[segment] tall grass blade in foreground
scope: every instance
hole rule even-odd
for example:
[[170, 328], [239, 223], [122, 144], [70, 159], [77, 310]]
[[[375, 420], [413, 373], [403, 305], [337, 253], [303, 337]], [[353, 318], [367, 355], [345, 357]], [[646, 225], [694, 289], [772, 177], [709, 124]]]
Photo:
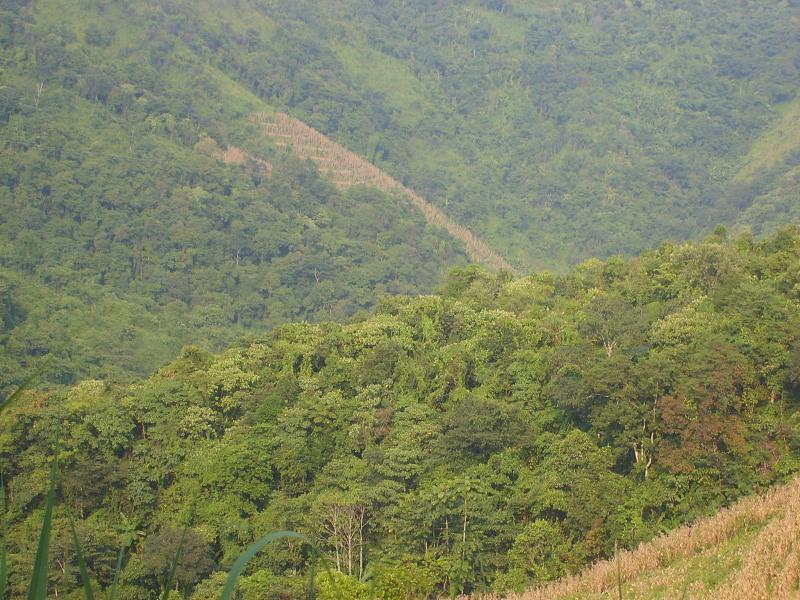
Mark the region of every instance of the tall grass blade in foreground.
[[82, 553], [75, 525], [74, 520], [70, 515], [70, 522], [72, 538], [79, 565], [80, 576], [83, 586], [85, 596], [87, 600], [94, 600], [94, 596], [92, 591], [91, 584], [86, 563]]
[[[112, 583], [111, 589], [109, 593], [108, 600], [116, 600], [117, 592], [118, 585], [119, 575], [121, 571], [124, 558], [125, 551], [123, 547], [120, 551], [117, 562]], [[0, 600], [4, 600], [1, 597]]]
[[[315, 581], [317, 569], [317, 562], [318, 558], [317, 549], [315, 545], [311, 542], [311, 558], [309, 567], [307, 595], [306, 596], [307, 600], [314, 600], [315, 596]], [[325, 564], [325, 570], [328, 577], [332, 577], [331, 571], [329, 567]]]
[[173, 559], [168, 577], [164, 585], [164, 589], [162, 597], [162, 600], [168, 600], [172, 585], [175, 580], [176, 572], [182, 558], [183, 551], [189, 526], [187, 524], [183, 529], [176, 553]]
[[5, 515], [7, 511], [6, 492], [5, 482], [0, 474], [0, 494], [2, 494], [2, 530], [0, 533], [0, 600], [5, 600], [6, 596], [8, 570], [7, 569], [7, 553], [6, 542]]
[[[28, 593], [28, 600], [44, 600], [47, 592], [47, 585], [49, 549], [52, 515], [55, 498], [55, 490], [56, 462], [54, 461], [52, 469], [44, 520], [34, 565], [34, 570]], [[49, 357], [18, 386], [16, 390], [0, 403], [0, 415], [19, 399], [25, 390], [30, 387], [33, 382], [49, 365], [51, 358]], [[8, 559], [5, 534], [3, 529], [0, 544], [0, 600], [5, 600], [7, 592], [8, 571], [7, 560]], [[6, 511], [6, 490], [4, 480], [2, 486], [3, 516]]]
[[[248, 548], [236, 561], [231, 569], [224, 589], [219, 600], [232, 600], [238, 579], [250, 560], [263, 548], [271, 542], [283, 538], [298, 539], [310, 544], [310, 540], [305, 535], [291, 531], [279, 531], [265, 535]], [[313, 577], [314, 570], [313, 565], [316, 561], [316, 553], [312, 543], [312, 550], [313, 556], [311, 572]], [[313, 579], [309, 588], [309, 600], [313, 599]]]
[[25, 390], [29, 388], [35, 379], [49, 366], [50, 358], [48, 357], [39, 367], [24, 380], [17, 389], [2, 402], [0, 402], [0, 414], [18, 400]]
[[[54, 459], [51, 470], [50, 484], [40, 538], [34, 563], [34, 567], [27, 598], [29, 600], [46, 600], [48, 582], [49, 550], [52, 522], [52, 517], [56, 493], [56, 483], [57, 459]], [[56, 445], [56, 457], [58, 453], [58, 445]]]
[[0, 600], [5, 600], [6, 596], [7, 574], [7, 551], [4, 539], [0, 551]]
[[623, 600], [621, 569], [619, 554], [618, 542], [615, 542], [615, 551], [616, 573], [616, 579], [618, 594], [618, 600]]

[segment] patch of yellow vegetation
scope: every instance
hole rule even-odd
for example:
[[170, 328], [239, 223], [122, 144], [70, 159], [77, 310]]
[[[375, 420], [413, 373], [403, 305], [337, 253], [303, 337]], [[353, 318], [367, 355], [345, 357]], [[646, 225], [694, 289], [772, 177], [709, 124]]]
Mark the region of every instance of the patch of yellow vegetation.
[[773, 125], [753, 143], [750, 150], [736, 176], [735, 180], [743, 180], [751, 178], [760, 172], [774, 167], [782, 162], [790, 152], [800, 147], [800, 97], [784, 106], [781, 111], [781, 115]]
[[525, 43], [525, 39], [528, 29], [528, 25], [527, 21], [508, 15], [503, 11], [494, 11], [479, 6], [474, 8], [473, 11], [494, 28], [494, 31], [502, 43], [522, 45]]
[[617, 599], [620, 585], [626, 600], [674, 599], [733, 600], [746, 598], [752, 600], [786, 600], [800, 597], [800, 477], [786, 485], [774, 488], [764, 495], [748, 497], [710, 517], [680, 528], [634, 550], [621, 552], [617, 559], [599, 562], [580, 573], [509, 598], [505, 600], [560, 600]]

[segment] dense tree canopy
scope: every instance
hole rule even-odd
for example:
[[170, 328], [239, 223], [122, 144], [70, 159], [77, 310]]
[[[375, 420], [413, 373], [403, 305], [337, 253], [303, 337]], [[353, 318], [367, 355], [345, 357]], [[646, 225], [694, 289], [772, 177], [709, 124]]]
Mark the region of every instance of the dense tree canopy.
[[[590, 260], [563, 277], [544, 273], [516, 279], [470, 267], [453, 270], [437, 296], [385, 298], [370, 316], [349, 324], [289, 324], [216, 356], [190, 346], [148, 379], [126, 387], [89, 379], [62, 392], [31, 392], [3, 423], [0, 454], [8, 487], [9, 545], [20, 591], [36, 532], [54, 436], [59, 435], [61, 472], [56, 540], [67, 535], [66, 516], [77, 515], [98, 585], [107, 586], [117, 546], [131, 551], [122, 576], [122, 599], [152, 598], [181, 525], [188, 523], [191, 559], [178, 577], [196, 600], [217, 597], [227, 569], [247, 544], [266, 532], [286, 528], [306, 532], [315, 540], [337, 576], [320, 580], [320, 597], [366, 598], [372, 583], [383, 598], [489, 589], [505, 590], [552, 579], [613, 551], [615, 542], [627, 547], [797, 472], [800, 447], [800, 231], [790, 228], [761, 243], [744, 236], [729, 241], [722, 229], [702, 243], [663, 246], [636, 259]], [[256, 557], [241, 586], [242, 598], [280, 598], [298, 594], [309, 556], [303, 545], [282, 543]], [[50, 584], [68, 597], [77, 584], [77, 570], [67, 539]]]
[[[64, 99], [61, 86], [174, 140], [185, 140], [205, 129], [224, 143], [234, 140], [247, 146], [246, 114], [270, 107], [289, 111], [390, 172], [462, 222], [483, 234], [519, 268], [561, 268], [589, 257], [638, 252], [665, 238], [681, 239], [709, 233], [720, 221], [769, 233], [798, 215], [796, 193], [800, 104], [796, 98], [800, 74], [799, 16], [797, 3], [726, 0], [722, 2], [597, 0], [405, 1], [400, 3], [366, 0], [237, 0], [233, 2], [158, 0], [29, 3], [21, 0], [6, 4], [0, 38], [9, 75], [24, 70], [25, 79], [10, 78], [0, 92], [1, 117], [14, 123], [4, 137], [30, 143], [32, 133], [19, 130], [19, 115]], [[136, 142], [142, 135], [129, 125], [118, 139]], [[262, 146], [249, 135], [250, 149]]]
[[[373, 304], [380, 293], [429, 293], [447, 267], [464, 262], [462, 250], [440, 231], [431, 231], [404, 201], [363, 190], [338, 193], [307, 166], [291, 161], [247, 119], [252, 114], [281, 108], [311, 123], [419, 191], [462, 223], [484, 233], [517, 267], [563, 267], [586, 257], [636, 252], [664, 238], [685, 239], [725, 221], [766, 233], [797, 217], [798, 62], [797, 7], [791, 2], [536, 2], [532, 0], [415, 2], [241, 0], [234, 2], [159, 0], [36, 3], [19, 0], [3, 3], [0, 21], [0, 308], [2, 312], [0, 390], [6, 390], [47, 353], [67, 343], [70, 351], [49, 365], [46, 381], [69, 383], [85, 376], [145, 374], [190, 342], [216, 351], [242, 334], [292, 320], [344, 319]], [[231, 145], [260, 160], [224, 165], [219, 159]]]

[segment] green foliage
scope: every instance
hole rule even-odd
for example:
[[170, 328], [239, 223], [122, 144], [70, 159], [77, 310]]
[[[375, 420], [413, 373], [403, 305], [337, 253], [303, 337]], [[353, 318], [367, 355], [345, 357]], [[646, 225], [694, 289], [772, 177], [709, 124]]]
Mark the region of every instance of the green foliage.
[[167, 600], [175, 585], [176, 589], [187, 589], [196, 583], [211, 571], [213, 562], [208, 546], [197, 534], [187, 527], [180, 530], [170, 527], [162, 529], [155, 535], [147, 539], [143, 548], [143, 564], [152, 573], [162, 589], [162, 600]]
[[[0, 464], [9, 499], [0, 562], [0, 597], [76, 596], [92, 571], [97, 588], [130, 600], [177, 592], [205, 599], [221, 594], [296, 598], [302, 577], [317, 578], [322, 597], [397, 599], [525, 587], [610, 555], [616, 541], [627, 547], [796, 473], [800, 448], [800, 234], [789, 228], [762, 242], [737, 231], [772, 232], [796, 214], [798, 53], [793, 3], [494, 1], [385, 3], [325, 0], [5, 3], [0, 18], [0, 396], [23, 384], [3, 401]], [[587, 257], [636, 253], [659, 239], [713, 236], [693, 245], [666, 244], [635, 259], [590, 259], [564, 275], [543, 273], [519, 279], [466, 266], [463, 250], [398, 199], [365, 187], [342, 191], [315, 169], [266, 139], [248, 115], [286, 109], [382, 167], [485, 236], [518, 266], [567, 267]], [[45, 457], [61, 432], [59, 490]], [[334, 573], [315, 577], [313, 547], [318, 547]], [[452, 264], [439, 296], [389, 297], [431, 291]], [[237, 149], [260, 160], [225, 160], [223, 149]], [[111, 561], [119, 546], [131, 553], [127, 563]], [[62, 514], [79, 516], [72, 530]]]
[[[100, 589], [109, 590], [115, 578], [112, 560], [117, 548], [128, 547], [131, 557], [119, 575], [119, 599], [151, 598], [163, 586], [180, 537], [180, 524], [193, 517], [176, 575], [179, 590], [202, 600], [218, 598], [226, 584], [243, 597], [296, 598], [311, 575], [325, 594], [394, 599], [513, 589], [554, 578], [643, 541], [798, 472], [800, 446], [800, 390], [797, 383], [797, 341], [800, 329], [795, 267], [800, 256], [800, 231], [790, 228], [763, 242], [716, 234], [703, 243], [662, 247], [633, 260], [588, 261], [564, 277], [544, 274], [519, 279], [472, 270], [457, 270], [445, 286], [448, 295], [384, 299], [371, 315], [349, 324], [288, 324], [216, 356], [190, 347], [150, 377], [127, 387], [90, 379], [67, 390], [27, 391], [28, 401], [12, 405], [3, 419], [0, 454], [9, 491], [7, 547], [10, 564], [23, 566], [9, 577], [10, 596], [22, 596], [50, 479], [47, 441], [60, 431], [61, 482], [58, 508], [76, 514], [84, 559]], [[64, 568], [51, 572], [50, 588], [63, 596], [80, 590], [79, 566], [65, 520], [53, 519], [53, 555]], [[334, 575], [313, 573], [310, 539]], [[302, 537], [259, 536], [262, 531], [288, 531]]]
[[7, 508], [7, 500], [5, 480], [0, 477], [0, 490], [2, 506], [2, 528], [0, 531], [0, 600], [6, 600], [8, 584], [8, 554], [6, 534], [6, 523], [5, 523]]
[[7, 551], [4, 542], [0, 552], [0, 598], [5, 599], [7, 595], [6, 593], [8, 576]]
[[114, 575], [108, 595], [108, 600], [116, 600], [117, 596], [119, 575], [122, 569], [122, 565], [125, 554], [124, 547], [119, 553], [117, 561], [115, 570], [114, 571]]
[[[69, 384], [87, 376], [126, 380], [149, 373], [189, 342], [218, 351], [240, 336], [291, 320], [342, 320], [374, 304], [380, 294], [429, 292], [448, 266], [464, 263], [464, 251], [408, 206], [367, 188], [339, 192], [309, 165], [294, 161], [261, 134], [248, 115], [282, 108], [303, 119], [412, 186], [460, 222], [478, 230], [519, 267], [565, 267], [592, 255], [633, 254], [661, 239], [697, 237], [722, 222], [770, 233], [796, 216], [798, 47], [794, 39], [792, 6], [786, 3], [725, 6], [692, 2], [660, 3], [486, 2], [388, 3], [276, 0], [227, 4], [188, 1], [78, 4], [60, 0], [21, 11], [8, 5], [1, 12], [0, 180], [0, 394], [8, 392], [68, 338], [71, 350], [47, 366], [46, 382]], [[232, 146], [266, 162], [223, 163], [222, 151]]]
[[[298, 540], [306, 543], [310, 540], [304, 535], [290, 531], [279, 531], [265, 535], [258, 540], [243, 553], [238, 558], [232, 567], [220, 600], [230, 600], [236, 587], [237, 580], [248, 563], [260, 550], [272, 542], [283, 539], [292, 540]], [[316, 557], [312, 552], [311, 571], [310, 576], [313, 582], [314, 571]], [[309, 587], [309, 600], [313, 600], [313, 587]], [[251, 579], [250, 584], [254, 582]]]
[[[209, 67], [197, 45], [171, 39], [174, 24], [154, 37], [151, 27], [173, 9], [143, 2], [130, 10], [112, 2], [97, 15], [92, 7], [65, 3], [19, 13], [4, 7], [0, 20], [7, 25], [0, 48], [3, 70], [0, 173], [0, 399], [51, 356], [39, 379], [50, 384], [71, 384], [88, 376], [127, 381], [151, 372], [190, 342], [217, 351], [242, 336], [288, 321], [344, 320], [373, 305], [381, 294], [430, 292], [449, 266], [465, 261], [465, 252], [442, 231], [429, 226], [413, 206], [367, 187], [340, 191], [311, 165], [292, 158], [265, 140], [246, 116], [271, 108], [225, 77], [223, 68]], [[221, 151], [232, 145], [263, 160], [225, 163]], [[56, 352], [69, 340], [68, 352]]]
[[557, 525], [542, 519], [537, 519], [532, 522], [524, 525], [514, 541], [508, 553], [509, 564], [507, 573], [497, 578], [494, 584], [499, 592], [513, 590], [520, 593], [532, 584], [536, 584], [557, 579], [565, 574], [570, 549]]
[[337, 572], [321, 573], [318, 577], [317, 583], [319, 600], [368, 600], [369, 596], [369, 588], [368, 584], [361, 582], [356, 578]]
[[80, 577], [86, 600], [94, 600], [94, 596], [87, 566], [81, 550], [81, 546], [75, 526], [74, 519], [70, 519], [70, 525], [73, 544], [78, 562], [80, 571]]
[[379, 569], [377, 576], [373, 595], [375, 599], [386, 600], [407, 600], [413, 598], [426, 598], [435, 592], [439, 576], [436, 568], [432, 565], [421, 564], [410, 560], [406, 560], [398, 564]]
[[512, 1], [372, 2], [365, 0], [271, 0], [239, 3], [236, 10], [224, 11], [229, 30], [207, 20], [216, 11], [195, 3], [172, 3], [181, 23], [171, 41], [178, 45], [180, 35], [201, 30], [191, 44], [263, 100], [300, 118], [389, 171], [463, 223], [475, 228], [518, 267], [563, 268], [591, 256], [637, 253], [660, 239], [708, 235], [720, 221], [768, 233], [797, 218], [797, 91], [800, 78], [800, 49], [795, 38], [795, 8], [791, 3], [599, 2], [516, 0]]
[[45, 600], [48, 590], [48, 581], [49, 555], [52, 525], [52, 520], [56, 497], [56, 484], [57, 462], [53, 461], [51, 469], [51, 474], [39, 539], [34, 559], [34, 563], [27, 596], [28, 600]]

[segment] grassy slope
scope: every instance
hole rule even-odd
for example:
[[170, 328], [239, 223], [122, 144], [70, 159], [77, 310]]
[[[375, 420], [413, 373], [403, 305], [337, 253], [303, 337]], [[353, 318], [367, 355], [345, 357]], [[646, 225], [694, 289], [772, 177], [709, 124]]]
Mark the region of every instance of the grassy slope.
[[462, 242], [472, 261], [490, 269], [513, 271], [511, 265], [467, 229], [459, 225], [426, 200], [364, 159], [300, 121], [282, 113], [270, 115], [259, 115], [253, 118], [261, 122], [266, 135], [280, 147], [290, 148], [300, 158], [309, 159], [316, 163], [321, 172], [329, 174], [337, 186], [342, 189], [363, 185], [373, 186], [387, 193], [402, 195], [421, 211], [429, 223], [445, 230], [454, 238]]
[[760, 496], [746, 498], [713, 516], [667, 534], [632, 551], [620, 553], [619, 559], [601, 562], [577, 575], [516, 596], [512, 600], [598, 600], [619, 598], [617, 568], [621, 574], [622, 597], [628, 600], [669, 600], [683, 597], [708, 600], [771, 599], [797, 598], [800, 573], [800, 478]]
[[785, 105], [777, 116], [772, 126], [753, 143], [748, 154], [744, 159], [742, 166], [737, 173], [734, 179], [739, 180], [755, 177], [761, 171], [772, 169], [786, 161], [792, 153], [800, 148], [800, 98]]
[[737, 223], [741, 227], [750, 227], [757, 234], [769, 234], [779, 228], [782, 223], [800, 221], [800, 100], [796, 100], [784, 106], [770, 128], [753, 143], [739, 170], [733, 179], [729, 193], [736, 202], [737, 193], [750, 204], [744, 206]]

